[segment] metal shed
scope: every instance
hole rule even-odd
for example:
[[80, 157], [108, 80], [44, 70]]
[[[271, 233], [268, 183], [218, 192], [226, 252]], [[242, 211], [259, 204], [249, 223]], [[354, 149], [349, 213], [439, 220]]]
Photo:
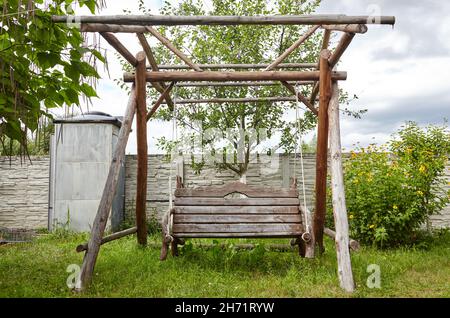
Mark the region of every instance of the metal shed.
[[[64, 227], [74, 231], [81, 232], [90, 231], [94, 220], [108, 174], [122, 119], [102, 112], [90, 112], [85, 114], [73, 117], [54, 120], [55, 131], [51, 139], [51, 149], [49, 203], [49, 230]], [[108, 221], [108, 227], [114, 231], [118, 229], [123, 219], [124, 201], [124, 163], [122, 163], [116, 194], [113, 201], [111, 217]]]

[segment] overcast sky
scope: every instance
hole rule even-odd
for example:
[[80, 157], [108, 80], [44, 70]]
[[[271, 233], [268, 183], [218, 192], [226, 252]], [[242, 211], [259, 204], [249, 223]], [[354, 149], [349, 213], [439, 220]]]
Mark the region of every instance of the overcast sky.
[[[370, 143], [383, 143], [407, 120], [416, 121], [423, 125], [430, 124], [442, 124], [445, 118], [450, 119], [450, 23], [450, 1], [434, 0], [323, 0], [317, 12], [323, 14], [372, 15], [376, 14], [397, 16], [395, 28], [388, 26], [369, 26], [369, 31], [364, 35], [357, 35], [345, 53], [338, 69], [348, 71], [348, 79], [340, 84], [351, 96], [355, 94], [360, 98], [350, 103], [350, 108], [355, 109], [367, 108], [368, 112], [361, 120], [341, 116], [342, 144], [348, 150], [358, 141], [364, 146]], [[127, 102], [127, 94], [114, 83], [113, 78], [121, 78], [122, 71], [110, 47], [104, 42], [102, 46], [108, 49], [108, 58], [111, 78], [102, 72], [103, 78], [98, 85], [99, 99], [93, 100], [94, 104], [90, 109], [122, 116]], [[151, 122], [148, 128], [149, 152], [156, 152], [155, 139], [163, 135], [170, 137], [170, 130], [167, 124]], [[107, 0], [107, 7], [100, 14], [122, 14], [124, 8], [138, 14], [136, 1], [119, 1]], [[119, 34], [118, 37], [125, 43], [132, 53], [138, 52], [140, 47], [135, 36]], [[136, 153], [135, 135], [132, 133], [126, 153]], [[154, 8], [156, 13], [161, 4], [161, 0], [145, 0], [147, 6]]]

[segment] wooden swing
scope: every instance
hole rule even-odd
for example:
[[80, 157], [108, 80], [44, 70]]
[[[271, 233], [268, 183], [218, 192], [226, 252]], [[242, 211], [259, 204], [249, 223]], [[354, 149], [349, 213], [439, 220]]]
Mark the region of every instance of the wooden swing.
[[[290, 245], [298, 245], [300, 257], [313, 257], [314, 249], [311, 239], [310, 214], [306, 204], [305, 183], [303, 165], [303, 157], [299, 118], [300, 102], [296, 93], [295, 121], [297, 130], [299, 134], [295, 148], [294, 167], [294, 175], [289, 189], [283, 188], [272, 188], [251, 186], [238, 181], [232, 182], [219, 187], [201, 187], [193, 189], [185, 189], [181, 176], [176, 176], [175, 200], [172, 200], [172, 161], [169, 171], [169, 210], [164, 216], [162, 222], [162, 245], [160, 259], [165, 261], [170, 243], [173, 257], [178, 255], [178, 245], [184, 245], [184, 238], [293, 238]], [[300, 155], [302, 175], [303, 197], [303, 209], [301, 206], [297, 187], [296, 166], [298, 145], [300, 145]], [[177, 106], [178, 98], [175, 90], [172, 118], [172, 142], [177, 141]], [[298, 91], [298, 86], [294, 89]]]
[[[322, 251], [326, 205], [327, 169], [327, 153], [329, 144], [333, 212], [336, 230], [333, 235], [335, 240], [340, 287], [349, 292], [355, 290], [349, 252], [349, 241], [342, 168], [339, 117], [339, 96], [338, 81], [345, 80], [348, 73], [333, 70], [356, 34], [367, 33], [367, 24], [395, 24], [395, 17], [384, 16], [309, 15], [289, 16], [193, 16], [123, 15], [119, 16], [52, 16], [53, 23], [79, 23], [82, 32], [97, 32], [134, 68], [134, 72], [126, 72], [123, 77], [124, 82], [133, 84], [108, 175], [92, 228], [89, 242], [80, 245], [77, 250], [86, 252], [81, 269], [77, 290], [83, 290], [90, 284], [101, 245], [136, 232], [139, 245], [147, 245], [147, 227], [146, 220], [148, 157], [147, 140], [147, 122], [164, 102], [171, 110], [174, 105], [170, 92], [176, 82], [186, 87], [203, 86], [245, 86], [284, 85], [292, 96], [282, 96], [220, 99], [184, 100], [179, 104], [200, 103], [236, 103], [264, 101], [301, 101], [318, 118], [314, 224], [308, 220], [309, 213], [300, 204], [295, 185], [288, 189], [262, 189], [238, 183], [233, 183], [216, 189], [184, 189], [178, 177], [174, 201], [165, 218], [163, 257], [171, 243], [173, 253], [177, 254], [177, 245], [186, 237], [293, 237], [306, 257], [313, 255], [315, 243]], [[269, 64], [197, 64], [153, 27], [162, 26], [200, 25], [221, 26], [242, 25], [310, 25], [309, 30]], [[136, 114], [137, 154], [136, 227], [131, 228], [108, 236], [104, 235], [125, 154], [125, 150], [135, 113]], [[288, 56], [319, 29], [323, 29], [323, 39], [318, 63], [282, 63]], [[187, 65], [158, 65], [144, 33], [150, 34]], [[134, 56], [113, 33], [135, 33], [143, 50]], [[147, 82], [162, 94], [147, 111]], [[339, 32], [343, 34], [332, 54], [328, 48], [331, 32]], [[307, 99], [291, 84], [312, 85], [311, 96]], [[247, 197], [237, 199], [228, 197], [235, 192]], [[319, 95], [319, 107], [314, 106]], [[148, 72], [146, 60], [150, 63]]]

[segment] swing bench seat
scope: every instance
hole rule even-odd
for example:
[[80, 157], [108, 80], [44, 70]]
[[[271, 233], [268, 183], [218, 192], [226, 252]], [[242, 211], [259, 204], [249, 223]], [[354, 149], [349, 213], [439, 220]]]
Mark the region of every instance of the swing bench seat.
[[183, 244], [185, 238], [294, 238], [293, 243], [299, 245], [301, 255], [303, 250], [301, 237], [304, 232], [303, 225], [303, 218], [295, 182], [290, 188], [274, 188], [252, 187], [240, 182], [233, 182], [220, 187], [203, 187], [192, 189], [183, 188], [181, 182], [177, 182], [177, 187], [173, 206], [168, 217], [163, 220], [163, 229], [170, 229], [163, 233], [163, 246], [161, 256], [162, 260], [166, 258], [169, 242], [171, 243], [172, 255], [178, 255], [177, 244]]

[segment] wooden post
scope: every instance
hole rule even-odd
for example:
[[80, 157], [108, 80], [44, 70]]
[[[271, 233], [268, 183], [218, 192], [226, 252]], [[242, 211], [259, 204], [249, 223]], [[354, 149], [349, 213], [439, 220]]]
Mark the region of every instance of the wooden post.
[[338, 85], [335, 81], [332, 86], [332, 94], [329, 106], [330, 144], [330, 150], [331, 164], [330, 162], [333, 213], [336, 231], [335, 239], [338, 267], [338, 274], [341, 288], [348, 292], [354, 292], [354, 284], [349, 247], [349, 227], [346, 207], [344, 181], [343, 176], [339, 117], [339, 92]]
[[136, 120], [137, 136], [137, 180], [136, 203], [136, 215], [137, 237], [138, 243], [141, 245], [147, 245], [147, 239], [146, 208], [147, 178], [147, 162], [148, 158], [147, 139], [147, 126], [146, 91], [146, 56], [144, 52], [139, 52], [136, 56], [137, 61], [135, 81], [136, 88], [137, 104]]
[[88, 243], [88, 249], [84, 257], [80, 275], [80, 284], [76, 287], [79, 292], [88, 286], [92, 280], [92, 275], [108, 218], [117, 187], [120, 170], [125, 154], [125, 150], [131, 128], [136, 106], [136, 91], [133, 86], [129, 99], [126, 112], [120, 129], [117, 143], [114, 152], [106, 183], [103, 191], [102, 196], [94, 222], [92, 227], [90, 239]]
[[316, 243], [319, 247], [319, 251], [321, 254], [324, 250], [323, 243], [323, 231], [325, 222], [326, 208], [326, 194], [327, 172], [327, 158], [328, 136], [328, 105], [331, 93], [331, 69], [328, 60], [331, 55], [330, 50], [322, 50], [320, 56], [320, 61], [319, 65], [320, 69], [320, 76], [319, 80], [320, 92], [319, 107], [317, 141], [316, 170], [316, 180], [315, 189], [316, 195], [314, 219], [314, 238]]

